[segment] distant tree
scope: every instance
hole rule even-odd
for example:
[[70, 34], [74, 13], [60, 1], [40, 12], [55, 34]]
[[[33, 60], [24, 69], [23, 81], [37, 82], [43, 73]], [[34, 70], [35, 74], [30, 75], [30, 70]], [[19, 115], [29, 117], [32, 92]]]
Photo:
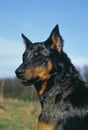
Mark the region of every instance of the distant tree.
[[13, 98], [14, 99], [15, 98], [23, 100], [37, 100], [38, 98], [37, 92], [36, 91], [34, 87], [32, 86], [25, 86], [20, 83], [20, 82], [21, 81], [16, 78], [13, 78], [9, 79], [0, 79], [0, 101], [4, 99], [3, 98], [9, 99], [7, 98]]
[[4, 90], [5, 80], [4, 79], [0, 81], [0, 101], [3, 101], [4, 94]]

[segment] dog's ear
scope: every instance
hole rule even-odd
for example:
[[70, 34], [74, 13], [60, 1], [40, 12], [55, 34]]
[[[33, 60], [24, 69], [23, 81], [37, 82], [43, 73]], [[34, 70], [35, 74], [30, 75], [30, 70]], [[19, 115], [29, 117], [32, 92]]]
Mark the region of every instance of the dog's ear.
[[22, 37], [26, 46], [26, 48], [27, 48], [31, 46], [32, 46], [32, 42], [23, 34], [21, 34]]
[[52, 31], [46, 43], [47, 43], [50, 48], [53, 49], [55, 48], [58, 52], [61, 52], [63, 48], [63, 40], [59, 32], [59, 28], [57, 24]]

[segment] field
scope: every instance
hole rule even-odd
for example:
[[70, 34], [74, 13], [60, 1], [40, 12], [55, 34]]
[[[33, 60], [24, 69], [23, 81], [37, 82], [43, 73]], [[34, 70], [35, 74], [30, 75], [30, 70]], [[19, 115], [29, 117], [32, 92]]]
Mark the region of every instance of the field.
[[36, 130], [38, 129], [37, 125], [38, 127], [37, 121], [39, 114], [41, 110], [40, 107], [40, 103], [37, 101], [26, 101], [10, 100], [5, 100], [1, 102], [0, 103], [0, 130]]

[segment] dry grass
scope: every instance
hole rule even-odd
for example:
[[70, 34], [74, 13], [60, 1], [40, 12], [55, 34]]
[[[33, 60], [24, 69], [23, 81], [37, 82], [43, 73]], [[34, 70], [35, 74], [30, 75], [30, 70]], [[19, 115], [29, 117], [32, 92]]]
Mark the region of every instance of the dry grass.
[[23, 102], [25, 101], [11, 100], [6, 100], [2, 102], [0, 102], [0, 130], [36, 130], [38, 129], [37, 126], [38, 125], [37, 122], [38, 117], [40, 112], [41, 111], [39, 102], [34, 101], [32, 102], [27, 102], [29, 101]]

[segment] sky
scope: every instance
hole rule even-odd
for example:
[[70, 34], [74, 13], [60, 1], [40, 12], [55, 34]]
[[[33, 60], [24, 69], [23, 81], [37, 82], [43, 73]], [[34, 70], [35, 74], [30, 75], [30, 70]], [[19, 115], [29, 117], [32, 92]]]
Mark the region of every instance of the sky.
[[59, 26], [60, 34], [61, 34], [64, 40], [64, 50], [68, 55], [71, 59], [72, 63], [76, 66], [83, 67], [88, 64], [88, 0], [37, 0], [0, 0], [0, 78], [11, 78], [15, 77], [15, 70], [22, 62], [22, 53], [24, 52], [25, 48], [21, 35], [21, 33], [24, 33], [32, 42], [45, 41], [48, 37], [55, 26], [57, 23]]

